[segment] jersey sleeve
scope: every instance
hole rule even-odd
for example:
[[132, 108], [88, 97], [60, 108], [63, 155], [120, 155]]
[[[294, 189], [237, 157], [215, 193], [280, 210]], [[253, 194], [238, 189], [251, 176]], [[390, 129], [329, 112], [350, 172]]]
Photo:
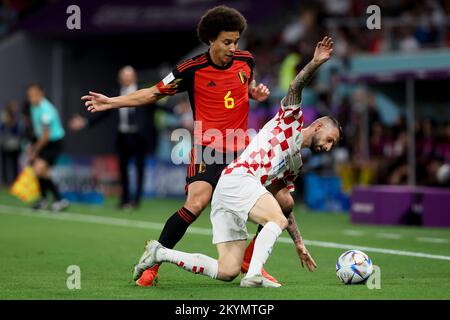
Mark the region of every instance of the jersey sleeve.
[[251, 70], [249, 81], [250, 84], [254, 79], [254, 71], [255, 63], [252, 55], [247, 61], [247, 63], [249, 66]]
[[172, 70], [169, 74], [156, 85], [159, 90], [162, 94], [169, 95], [174, 95], [178, 93], [185, 92], [187, 89], [187, 84], [189, 76], [188, 75], [189, 70], [180, 71], [178, 66]]
[[248, 78], [248, 83], [250, 84], [252, 80], [253, 82], [254, 76], [254, 72], [255, 62], [253, 56], [249, 51], [245, 51], [237, 50], [235, 53], [234, 58], [237, 60], [243, 61], [247, 64], [250, 69], [250, 74]]
[[48, 113], [43, 113], [40, 117], [40, 122], [42, 126], [50, 126], [52, 118], [50, 114]]
[[294, 122], [296, 121], [303, 125], [303, 114], [302, 110], [301, 103], [300, 103], [296, 105], [285, 105], [285, 99], [284, 97], [281, 101], [281, 106], [276, 116], [275, 117], [277, 121], [282, 121], [284, 124], [289, 125]]

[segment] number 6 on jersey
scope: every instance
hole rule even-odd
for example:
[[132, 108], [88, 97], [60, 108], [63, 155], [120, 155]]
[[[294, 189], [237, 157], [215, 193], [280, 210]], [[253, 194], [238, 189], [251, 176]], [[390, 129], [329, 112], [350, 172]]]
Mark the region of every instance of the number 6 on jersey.
[[224, 100], [225, 106], [227, 109], [231, 109], [234, 108], [234, 98], [230, 97], [231, 93], [231, 91], [228, 91], [226, 95], [224, 96]]

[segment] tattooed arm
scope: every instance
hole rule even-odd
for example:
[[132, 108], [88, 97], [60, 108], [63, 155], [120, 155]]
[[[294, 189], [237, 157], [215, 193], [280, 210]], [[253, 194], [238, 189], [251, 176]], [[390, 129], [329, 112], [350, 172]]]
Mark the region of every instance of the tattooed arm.
[[314, 260], [305, 246], [304, 242], [300, 233], [300, 231], [296, 222], [295, 216], [293, 212], [291, 212], [288, 218], [288, 225], [287, 230], [291, 237], [294, 243], [296, 250], [301, 262], [302, 267], [306, 266], [309, 271], [313, 272], [317, 265]]
[[300, 231], [296, 222], [295, 216], [293, 212], [291, 212], [288, 218], [288, 225], [286, 230], [287, 230], [292, 239], [295, 245], [296, 244], [303, 244], [303, 240]]
[[296, 77], [290, 84], [285, 100], [285, 105], [298, 105], [301, 101], [301, 92], [304, 87], [310, 82], [317, 69], [325, 62], [330, 59], [333, 48], [333, 40], [329, 37], [324, 37], [317, 45], [315, 50], [313, 59], [302, 69]]

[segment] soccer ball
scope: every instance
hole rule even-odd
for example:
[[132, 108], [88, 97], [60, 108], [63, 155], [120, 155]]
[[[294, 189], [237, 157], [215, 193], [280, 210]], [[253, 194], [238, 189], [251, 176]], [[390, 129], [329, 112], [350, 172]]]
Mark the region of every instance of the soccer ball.
[[367, 280], [372, 273], [373, 269], [372, 262], [370, 258], [363, 252], [358, 250], [349, 250], [340, 255], [337, 261], [336, 266], [336, 272], [337, 276], [343, 283], [348, 284], [354, 284], [363, 282]]

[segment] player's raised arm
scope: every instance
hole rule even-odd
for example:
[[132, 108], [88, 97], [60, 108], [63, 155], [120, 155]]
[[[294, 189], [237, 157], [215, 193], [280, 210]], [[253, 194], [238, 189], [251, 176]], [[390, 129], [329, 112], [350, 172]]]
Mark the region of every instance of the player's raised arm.
[[90, 91], [88, 95], [84, 96], [80, 99], [86, 101], [85, 105], [90, 113], [91, 112], [105, 111], [111, 109], [125, 107], [137, 107], [144, 106], [155, 103], [160, 99], [166, 95], [162, 94], [156, 86], [151, 86], [153, 87], [138, 90], [129, 94], [121, 96], [112, 97], [108, 97], [102, 94]]
[[302, 69], [296, 77], [290, 84], [286, 97], [285, 101], [285, 105], [298, 105], [301, 101], [301, 94], [302, 90], [311, 80], [316, 70], [325, 62], [330, 59], [333, 49], [333, 40], [329, 37], [325, 36], [316, 46], [313, 59]]

